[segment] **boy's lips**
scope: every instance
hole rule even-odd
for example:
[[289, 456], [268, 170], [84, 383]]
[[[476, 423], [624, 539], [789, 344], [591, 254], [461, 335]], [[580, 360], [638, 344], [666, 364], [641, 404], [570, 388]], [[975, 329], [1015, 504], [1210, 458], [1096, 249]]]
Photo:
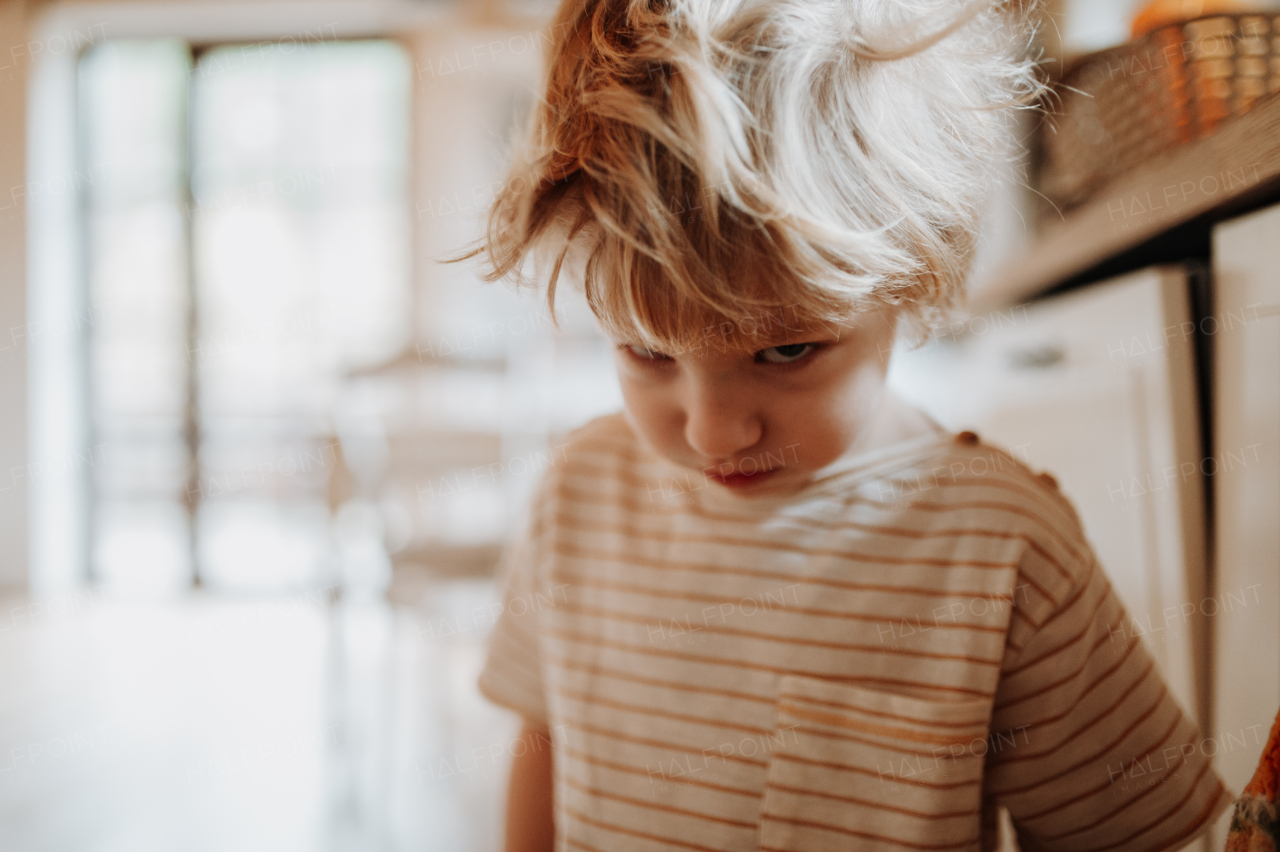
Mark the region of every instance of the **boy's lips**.
[[717, 468], [706, 468], [703, 475], [729, 488], [739, 488], [752, 486], [768, 478], [775, 473], [777, 469], [771, 469], [756, 471], [751, 473], [737, 472], [727, 474], [721, 473]]

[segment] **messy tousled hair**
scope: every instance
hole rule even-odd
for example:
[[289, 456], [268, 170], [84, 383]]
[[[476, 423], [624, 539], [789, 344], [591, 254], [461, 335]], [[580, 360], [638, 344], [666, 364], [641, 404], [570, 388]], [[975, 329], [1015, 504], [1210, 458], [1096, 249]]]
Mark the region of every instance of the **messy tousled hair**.
[[892, 306], [907, 318], [920, 343], [959, 306], [977, 235], [979, 217], [999, 158], [1008, 151], [1012, 112], [1034, 101], [1043, 88], [1029, 53], [1033, 12], [1018, 0], [564, 0], [551, 27], [552, 42], [542, 95], [489, 213], [486, 234], [465, 256], [483, 259], [488, 280], [543, 281], [551, 311], [562, 272], [579, 285], [607, 333], [664, 351], [700, 342], [707, 327], [785, 307], [799, 324], [846, 322], [862, 311]]

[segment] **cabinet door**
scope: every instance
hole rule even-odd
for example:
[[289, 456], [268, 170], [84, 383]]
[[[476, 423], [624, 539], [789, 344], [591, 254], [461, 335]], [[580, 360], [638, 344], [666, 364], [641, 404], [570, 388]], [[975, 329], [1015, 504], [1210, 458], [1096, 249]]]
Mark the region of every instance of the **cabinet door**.
[[1203, 726], [1206, 708], [1206, 620], [1199, 612], [1205, 596], [1205, 517], [1188, 275], [1181, 266], [1149, 269], [970, 321], [961, 336], [944, 338], [916, 352], [899, 352], [891, 369], [891, 385], [951, 429], [971, 429], [1039, 471], [1048, 470], [1077, 509], [1089, 540], [1130, 615], [1122, 636], [1142, 635], [1170, 688], [1186, 712]]
[[1229, 787], [1238, 792], [1250, 779], [1271, 723], [1280, 707], [1280, 209], [1280, 205], [1217, 226], [1213, 236], [1213, 296], [1211, 349], [1213, 353], [1213, 456], [1219, 461], [1213, 479], [1214, 502], [1216, 595], [1229, 603], [1214, 620], [1214, 727], [1218, 767]]

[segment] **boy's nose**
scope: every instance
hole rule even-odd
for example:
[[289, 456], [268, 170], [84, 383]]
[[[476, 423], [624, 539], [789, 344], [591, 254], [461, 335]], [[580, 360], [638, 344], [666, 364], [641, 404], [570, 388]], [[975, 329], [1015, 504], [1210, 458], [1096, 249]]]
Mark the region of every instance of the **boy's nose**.
[[756, 445], [762, 437], [763, 426], [754, 406], [745, 404], [744, 400], [727, 399], [722, 395], [700, 389], [685, 407], [685, 438], [690, 448], [709, 460], [727, 460]]

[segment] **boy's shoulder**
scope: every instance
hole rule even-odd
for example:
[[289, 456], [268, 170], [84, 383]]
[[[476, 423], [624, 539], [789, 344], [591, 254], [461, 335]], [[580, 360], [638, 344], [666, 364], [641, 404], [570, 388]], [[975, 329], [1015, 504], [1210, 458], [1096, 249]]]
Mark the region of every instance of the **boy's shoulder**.
[[624, 412], [619, 411], [597, 417], [566, 434], [556, 449], [562, 462], [561, 473], [581, 474], [619, 465], [640, 463], [643, 450], [641, 443], [628, 422]]
[[974, 494], [983, 490], [1006, 497], [1023, 496], [1029, 517], [1039, 517], [1046, 514], [1058, 514], [1070, 519], [1072, 525], [1079, 527], [1079, 517], [1072, 502], [1062, 491], [1057, 479], [1048, 471], [1034, 469], [1028, 460], [1001, 444], [988, 441], [972, 431], [963, 431], [955, 434], [940, 455], [921, 467], [927, 468], [926, 489], [938, 489], [933, 499], [953, 504], [958, 508], [983, 508], [984, 504], [972, 501]]
[[[967, 506], [975, 495], [984, 493], [1001, 498], [1016, 516], [1024, 517], [1035, 527], [1049, 524], [1065, 534], [1083, 535], [1082, 524], [1074, 503], [1062, 490], [1057, 478], [1048, 470], [1037, 470], [1019, 447], [1012, 450], [1002, 444], [985, 439], [970, 430], [956, 434], [948, 453], [947, 471], [935, 473], [959, 488], [943, 492], [961, 507]], [[980, 509], [985, 507], [980, 500], [973, 507]]]
[[623, 411], [617, 411], [612, 413], [598, 416], [581, 426], [569, 432], [565, 438], [565, 447], [604, 449], [624, 449], [627, 445], [635, 443], [637, 439]]
[[927, 498], [947, 515], [944, 525], [951, 528], [962, 527], [1019, 540], [1023, 547], [1019, 567], [1020, 582], [1029, 581], [1059, 600], [1090, 583], [1098, 562], [1073, 501], [1062, 491], [1054, 474], [1033, 468], [1019, 453], [967, 431], [956, 434], [948, 450], [931, 465], [929, 484], [934, 487]]
[[595, 482], [604, 479], [624, 478], [650, 460], [642, 444], [628, 422], [624, 413], [620, 411], [597, 417], [566, 434], [552, 446], [549, 454], [553, 462], [545, 471], [542, 488], [545, 496], [550, 496], [570, 483], [581, 483], [585, 478]]

